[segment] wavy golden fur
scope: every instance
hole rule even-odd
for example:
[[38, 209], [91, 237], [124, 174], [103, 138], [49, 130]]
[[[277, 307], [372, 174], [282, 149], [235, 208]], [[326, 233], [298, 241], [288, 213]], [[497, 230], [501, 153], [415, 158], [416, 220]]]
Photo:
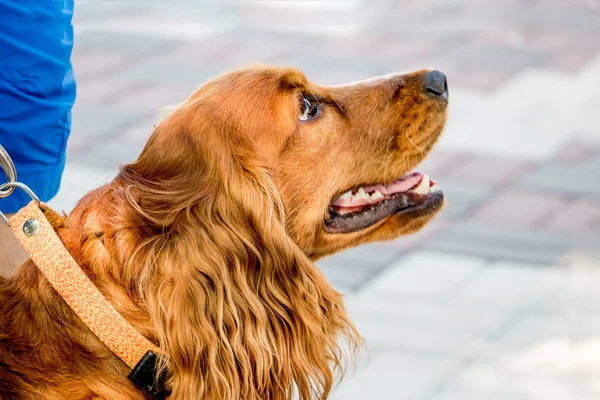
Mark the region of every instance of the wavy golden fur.
[[[164, 368], [168, 369], [172, 399], [277, 400], [327, 398], [343, 368], [346, 353], [350, 360], [363, 343], [347, 315], [342, 295], [333, 288], [312, 260], [359, 243], [390, 238], [415, 231], [429, 221], [435, 211], [396, 215], [360, 232], [333, 235], [322, 228], [331, 198], [345, 188], [377, 180], [389, 180], [406, 173], [422, 159], [438, 137], [445, 120], [445, 108], [420, 97], [422, 72], [337, 88], [313, 86], [298, 70], [260, 66], [234, 71], [206, 84], [160, 123], [136, 162], [123, 166], [114, 181], [87, 195], [61, 224], [57, 232], [77, 262], [122, 315], [169, 356]], [[128, 368], [102, 345], [72, 313], [30, 260], [10, 279], [0, 278], [0, 399], [141, 399], [145, 397], [127, 380]], [[299, 94], [309, 93], [320, 102], [322, 115], [310, 125], [298, 122]], [[412, 120], [412, 127], [394, 128]], [[383, 107], [393, 100], [398, 108]], [[365, 166], [365, 151], [371, 161]]]

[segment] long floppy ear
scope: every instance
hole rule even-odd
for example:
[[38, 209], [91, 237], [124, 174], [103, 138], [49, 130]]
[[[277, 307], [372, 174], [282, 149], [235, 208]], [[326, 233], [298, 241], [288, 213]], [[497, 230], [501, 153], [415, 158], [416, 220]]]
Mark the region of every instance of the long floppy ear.
[[119, 179], [126, 186], [137, 226], [143, 239], [134, 261], [145, 266], [140, 271], [140, 291], [154, 322], [160, 347], [167, 353], [173, 399], [292, 399], [295, 391], [301, 400], [327, 397], [338, 373], [343, 373], [342, 355], [346, 352], [340, 343], [348, 344], [353, 355], [362, 342], [347, 316], [342, 297], [286, 233], [283, 206], [269, 172], [256, 156], [255, 150], [221, 131], [222, 127], [206, 118], [194, 120], [181, 109], [159, 127], [138, 161], [123, 168]]

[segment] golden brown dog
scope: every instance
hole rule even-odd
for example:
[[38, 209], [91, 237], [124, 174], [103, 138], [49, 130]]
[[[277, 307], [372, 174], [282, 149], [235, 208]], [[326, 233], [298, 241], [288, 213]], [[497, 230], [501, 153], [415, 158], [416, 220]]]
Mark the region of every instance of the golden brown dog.
[[[160, 123], [136, 162], [124, 166], [113, 182], [85, 196], [57, 231], [77, 262], [119, 312], [168, 356], [169, 385], [173, 399], [307, 399], [327, 397], [344, 364], [345, 344], [349, 344], [351, 356], [362, 342], [346, 313], [342, 297], [312, 263], [315, 259], [358, 244], [389, 239], [418, 230], [442, 207], [443, 195], [428, 177], [410, 171], [422, 160], [438, 138], [445, 122], [448, 97], [445, 76], [437, 71], [423, 71], [402, 75], [392, 75], [341, 87], [323, 87], [310, 83], [299, 70], [259, 66], [231, 72], [206, 84]], [[0, 399], [143, 399], [143, 395], [127, 379], [128, 369], [75, 316], [30, 260], [9, 280], [0, 278]]]

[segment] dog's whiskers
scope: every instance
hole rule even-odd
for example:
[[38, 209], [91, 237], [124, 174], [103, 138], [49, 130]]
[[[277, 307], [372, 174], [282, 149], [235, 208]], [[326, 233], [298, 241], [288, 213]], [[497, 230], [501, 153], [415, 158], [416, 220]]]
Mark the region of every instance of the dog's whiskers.
[[421, 153], [427, 153], [427, 151], [422, 149], [413, 142], [409, 135], [406, 135], [406, 138], [411, 145]]

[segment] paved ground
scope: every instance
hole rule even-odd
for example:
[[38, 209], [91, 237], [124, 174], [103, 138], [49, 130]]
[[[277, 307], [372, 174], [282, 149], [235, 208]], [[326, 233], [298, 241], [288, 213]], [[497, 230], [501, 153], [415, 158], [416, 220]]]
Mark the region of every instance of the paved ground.
[[118, 163], [134, 160], [151, 131], [155, 116], [162, 107], [181, 101], [200, 83], [229, 68], [256, 61], [299, 66], [314, 82], [336, 84], [394, 71], [436, 67], [449, 76], [451, 104], [450, 121], [441, 143], [420, 169], [439, 181], [447, 196], [447, 210], [421, 234], [394, 242], [360, 247], [319, 263], [339, 288], [347, 292], [350, 309], [370, 348], [370, 363], [346, 380], [336, 392], [334, 399], [495, 400], [586, 400], [600, 397], [600, 235], [600, 1], [498, 1], [321, 2], [79, 1], [76, 11], [76, 48], [74, 60], [79, 86], [65, 182], [54, 204], [68, 210], [81, 194], [112, 176]]

